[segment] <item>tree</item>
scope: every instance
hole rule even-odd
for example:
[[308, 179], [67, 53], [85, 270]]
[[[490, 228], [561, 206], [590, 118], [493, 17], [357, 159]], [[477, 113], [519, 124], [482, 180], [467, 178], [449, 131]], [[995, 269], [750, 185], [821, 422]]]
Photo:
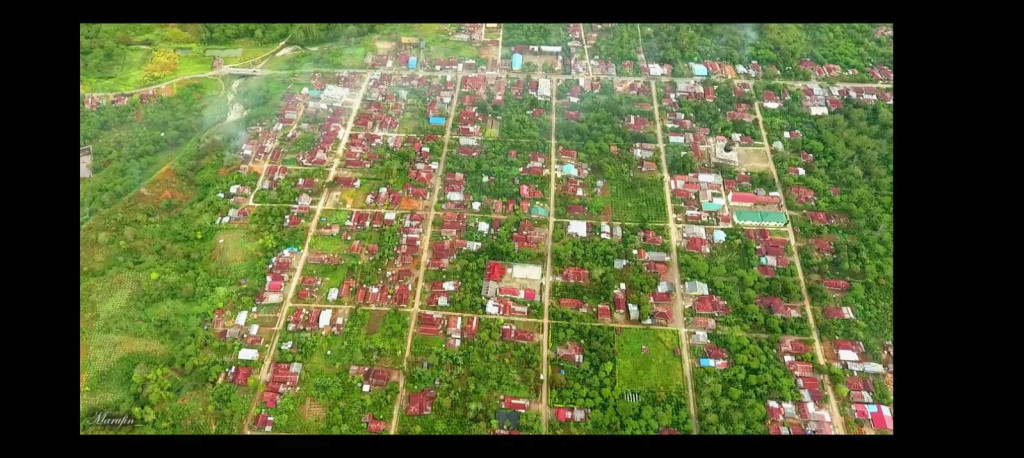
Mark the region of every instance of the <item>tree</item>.
[[146, 66], [144, 72], [144, 81], [152, 81], [174, 73], [178, 69], [179, 63], [178, 59], [179, 55], [175, 51], [168, 49], [155, 49], [149, 62]]

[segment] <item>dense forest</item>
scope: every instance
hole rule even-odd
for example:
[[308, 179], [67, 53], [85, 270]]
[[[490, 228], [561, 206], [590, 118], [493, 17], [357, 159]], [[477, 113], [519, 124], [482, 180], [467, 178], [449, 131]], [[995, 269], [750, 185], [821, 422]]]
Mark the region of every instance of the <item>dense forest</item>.
[[[892, 205], [893, 177], [893, 107], [882, 103], [869, 104], [847, 101], [846, 106], [826, 116], [813, 117], [788, 105], [782, 109], [766, 113], [765, 125], [770, 141], [783, 140], [787, 151], [773, 154], [778, 169], [799, 166], [806, 169], [806, 175], [800, 177], [786, 176], [782, 178], [783, 186], [801, 185], [815, 190], [817, 197], [816, 210], [846, 214], [849, 218], [849, 226], [824, 226], [812, 224], [804, 217], [793, 218], [793, 224], [802, 239], [829, 238], [835, 250], [834, 256], [811, 254], [806, 246], [801, 250], [801, 261], [807, 277], [809, 293], [813, 306], [834, 304], [837, 300], [820, 286], [822, 278], [836, 278], [851, 281], [853, 287], [837, 304], [852, 306], [857, 321], [821, 320], [816, 322], [824, 336], [863, 340], [870, 353], [877, 355], [880, 342], [893, 339], [893, 209]], [[802, 139], [782, 139], [780, 133], [789, 128], [801, 130]], [[815, 155], [813, 163], [802, 163], [799, 154], [801, 150]], [[839, 188], [840, 196], [833, 196], [829, 189], [834, 186]]]
[[[739, 334], [710, 334], [711, 342], [728, 352], [729, 368], [722, 370], [711, 368], [695, 368], [694, 373], [694, 387], [696, 395], [701, 434], [767, 434], [767, 417], [765, 402], [769, 400], [792, 401], [800, 400], [800, 396], [792, 375], [775, 352], [777, 341], [747, 337]], [[690, 348], [694, 357], [704, 357], [702, 347], [695, 346]]]
[[519, 45], [542, 46], [563, 46], [571, 40], [568, 33], [567, 24], [519, 23], [506, 23], [502, 25], [503, 27], [503, 46], [508, 47]]
[[701, 62], [705, 60], [717, 60], [732, 64], [745, 64], [754, 60], [764, 65], [775, 64], [786, 77], [786, 67], [795, 67], [802, 58], [809, 58], [819, 64], [838, 64], [844, 69], [853, 68], [861, 70], [870, 65], [886, 65], [893, 69], [892, 37], [875, 38], [875, 28], [881, 24], [836, 24], [647, 24], [641, 26], [645, 56], [651, 63], [667, 63], [681, 69], [689, 62]]
[[[682, 378], [681, 360], [672, 357], [675, 368], [658, 366], [657, 371], [648, 366], [646, 372], [636, 373], [642, 366], [635, 361], [638, 345], [625, 345], [635, 339], [655, 347], [650, 334], [646, 337], [616, 335], [617, 328], [583, 325], [558, 325], [550, 326], [551, 373], [549, 383], [549, 399], [553, 407], [573, 407], [591, 409], [585, 422], [558, 423], [553, 417], [549, 421], [549, 431], [566, 434], [619, 434], [642, 435], [654, 434], [662, 427], [671, 427], [684, 434], [692, 431]], [[578, 342], [584, 350], [584, 360], [578, 366], [555, 358], [554, 351], [567, 342]], [[661, 348], [663, 356], [666, 350], [670, 356], [673, 350]], [[666, 382], [663, 377], [667, 374], [674, 374]], [[648, 330], [627, 330], [638, 332], [653, 332]]]
[[772, 315], [770, 309], [758, 307], [753, 303], [757, 297], [768, 296], [780, 297], [784, 302], [800, 305], [803, 313], [801, 290], [794, 263], [786, 268], [776, 268], [776, 277], [764, 277], [755, 270], [758, 262], [753, 241], [745, 237], [741, 229], [725, 229], [726, 241], [712, 246], [711, 254], [705, 255], [684, 251], [679, 252], [679, 265], [682, 281], [697, 280], [707, 283], [711, 294], [721, 296], [732, 309], [730, 314], [717, 319], [724, 326], [735, 326], [743, 332], [769, 333], [775, 335], [811, 335], [806, 317], [796, 318], [782, 318]]

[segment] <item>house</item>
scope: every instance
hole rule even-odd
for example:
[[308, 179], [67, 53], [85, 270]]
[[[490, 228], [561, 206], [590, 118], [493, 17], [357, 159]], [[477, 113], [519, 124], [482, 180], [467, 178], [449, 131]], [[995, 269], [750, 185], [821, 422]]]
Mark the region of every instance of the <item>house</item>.
[[502, 325], [501, 332], [501, 336], [502, 340], [521, 342], [534, 342], [534, 333], [531, 331], [521, 330], [517, 329], [515, 325], [510, 323]]
[[558, 407], [560, 408], [556, 408], [556, 417], [559, 422], [582, 422], [586, 420], [589, 412], [589, 409]]
[[231, 382], [237, 385], [243, 386], [247, 385], [251, 375], [253, 371], [252, 367], [241, 366], [236, 368], [232, 367], [229, 371], [229, 375]]
[[785, 354], [793, 354], [798, 355], [810, 353], [811, 348], [805, 341], [795, 337], [782, 337], [780, 340], [779, 348], [780, 353]]
[[714, 330], [717, 326], [717, 322], [713, 318], [705, 317], [695, 317], [693, 320], [693, 327], [709, 330]]
[[427, 415], [432, 412], [432, 405], [438, 394], [433, 390], [428, 388], [419, 393], [410, 393], [408, 396], [405, 410], [406, 416], [414, 416]]
[[856, 319], [852, 311], [851, 307], [823, 307], [823, 313], [826, 318], [833, 319]]
[[666, 307], [661, 306], [657, 307], [653, 307], [651, 316], [654, 320], [662, 325], [667, 325], [673, 323], [673, 311], [671, 307]]
[[589, 280], [589, 271], [585, 269], [577, 267], [566, 267], [563, 271], [561, 277], [562, 281], [569, 282], [587, 283]]
[[878, 429], [893, 430], [893, 425], [892, 413], [890, 407], [878, 404], [858, 404], [852, 406], [854, 417], [856, 418], [869, 420], [873, 429]]
[[814, 372], [813, 365], [808, 362], [792, 360], [787, 362], [787, 367], [795, 376], [802, 377], [814, 377]]
[[525, 412], [529, 410], [530, 404], [530, 400], [509, 396], [502, 396], [498, 399], [502, 402], [502, 408], [509, 410], [520, 412]]
[[576, 342], [567, 342], [567, 343], [556, 348], [556, 353], [559, 358], [569, 362], [578, 364], [583, 362], [584, 356], [584, 349]]
[[[609, 305], [605, 304], [598, 305], [597, 311], [598, 319], [605, 321], [611, 321], [612, 317], [611, 309]], [[669, 310], [669, 319], [671, 319], [671, 310]]]
[[254, 424], [255, 430], [262, 430], [266, 432], [271, 432], [274, 422], [274, 418], [269, 416], [266, 412], [262, 412], [257, 418]]
[[708, 345], [704, 347], [705, 354], [708, 358], [717, 359], [725, 359], [729, 356], [725, 349], [718, 347], [714, 345]]
[[851, 391], [875, 392], [874, 387], [871, 379], [863, 377], [847, 377], [845, 380], [845, 386]]
[[838, 291], [848, 291], [851, 286], [849, 282], [841, 280], [833, 279], [826, 279], [822, 281], [823, 286], [827, 289]]
[[693, 304], [695, 312], [699, 314], [711, 314], [717, 316], [730, 314], [731, 309], [721, 297], [714, 295], [707, 295], [703, 296], [700, 296], [695, 299]]

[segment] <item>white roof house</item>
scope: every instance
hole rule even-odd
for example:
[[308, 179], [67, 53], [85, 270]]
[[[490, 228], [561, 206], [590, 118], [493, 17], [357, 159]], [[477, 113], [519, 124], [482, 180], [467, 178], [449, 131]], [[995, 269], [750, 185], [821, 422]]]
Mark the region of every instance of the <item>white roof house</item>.
[[827, 115], [828, 111], [827, 107], [814, 106], [809, 109], [811, 115], [814, 116]]
[[575, 220], [568, 223], [567, 232], [570, 235], [581, 237], [587, 237], [587, 223], [584, 221]]
[[339, 293], [339, 289], [337, 288], [330, 288], [328, 292], [327, 299], [329, 301], [335, 301], [338, 299]]
[[240, 312], [239, 313], [236, 317], [235, 323], [240, 326], [244, 326], [246, 321], [248, 317], [248, 313], [250, 313], [246, 310], [244, 310]]
[[857, 353], [849, 350], [839, 350], [838, 353], [839, 359], [842, 361], [858, 361], [859, 359]]
[[540, 99], [549, 98], [551, 95], [551, 80], [546, 78], [538, 79], [538, 83], [537, 98]]
[[243, 360], [249, 360], [254, 361], [259, 359], [258, 349], [246, 349], [244, 348], [239, 351], [238, 359]]
[[257, 335], [260, 327], [259, 324], [253, 324], [251, 325], [250, 325], [248, 334], [251, 335]]
[[319, 322], [318, 324], [319, 328], [325, 328], [331, 324], [331, 320], [333, 309], [326, 309], [320, 314], [319, 318]]
[[477, 226], [477, 230], [482, 233], [486, 233], [489, 232], [490, 228], [490, 224], [486, 222], [479, 222]]

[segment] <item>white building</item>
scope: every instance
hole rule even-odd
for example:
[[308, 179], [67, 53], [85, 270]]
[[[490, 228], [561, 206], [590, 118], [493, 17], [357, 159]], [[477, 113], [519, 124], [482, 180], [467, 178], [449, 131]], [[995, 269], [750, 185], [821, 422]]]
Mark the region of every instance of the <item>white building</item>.
[[239, 351], [238, 359], [242, 360], [246, 360], [255, 361], [259, 359], [258, 349], [246, 349], [244, 348]]
[[584, 221], [575, 220], [568, 223], [567, 232], [570, 236], [571, 235], [578, 237], [587, 237], [587, 223]]
[[322, 311], [319, 317], [318, 328], [324, 328], [330, 326], [332, 317], [333, 309], [327, 309]]
[[543, 78], [538, 80], [537, 98], [543, 100], [550, 98], [551, 94], [551, 79]]
[[244, 326], [246, 321], [248, 317], [248, 313], [250, 313], [246, 310], [244, 310], [240, 312], [239, 313], [236, 317], [235, 323], [239, 326]]
[[828, 111], [827, 107], [815, 106], [809, 108], [810, 113], [812, 116], [816, 116], [827, 115]]
[[344, 99], [348, 97], [350, 91], [349, 89], [334, 85], [327, 85], [321, 95], [321, 101], [326, 104], [331, 105], [341, 105]]
[[336, 301], [338, 299], [339, 293], [339, 289], [337, 288], [330, 288], [328, 292], [327, 299], [330, 302]]

